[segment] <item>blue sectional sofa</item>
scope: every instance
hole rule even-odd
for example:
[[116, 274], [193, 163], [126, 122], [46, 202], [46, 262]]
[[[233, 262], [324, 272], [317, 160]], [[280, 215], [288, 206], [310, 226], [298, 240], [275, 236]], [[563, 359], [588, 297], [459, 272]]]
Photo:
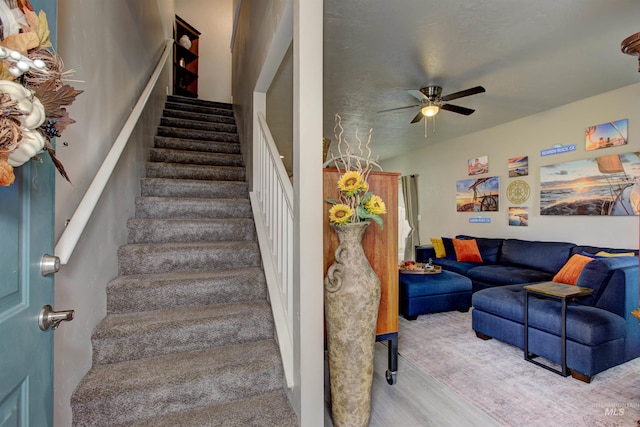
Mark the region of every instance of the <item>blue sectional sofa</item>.
[[[471, 279], [473, 285], [472, 308], [472, 326], [477, 335], [484, 339], [495, 338], [524, 349], [524, 285], [532, 283], [550, 281], [574, 254], [588, 255], [594, 259], [585, 265], [577, 280], [576, 285], [594, 289], [590, 296], [570, 300], [567, 307], [566, 324], [567, 343], [566, 350], [567, 365], [572, 376], [588, 383], [595, 374], [640, 356], [640, 326], [637, 319], [630, 312], [639, 305], [638, 270], [638, 251], [577, 245], [564, 242], [547, 242], [505, 239], [474, 238], [470, 236], [455, 236], [460, 239], [475, 239], [483, 262], [458, 262], [450, 257], [433, 259], [434, 263]], [[529, 352], [561, 364], [561, 324], [560, 320], [561, 304], [559, 300], [529, 296]], [[633, 252], [634, 256], [608, 257], [595, 257], [598, 252], [613, 254]]]

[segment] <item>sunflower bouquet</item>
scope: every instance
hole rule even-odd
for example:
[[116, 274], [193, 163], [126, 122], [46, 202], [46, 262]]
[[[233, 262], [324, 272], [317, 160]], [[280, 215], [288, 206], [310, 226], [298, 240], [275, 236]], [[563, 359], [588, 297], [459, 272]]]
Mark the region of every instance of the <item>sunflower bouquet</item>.
[[336, 122], [335, 131], [338, 144], [338, 150], [340, 155], [336, 158], [332, 159], [338, 170], [342, 172], [337, 184], [339, 192], [338, 200], [327, 197], [326, 201], [332, 205], [329, 211], [329, 219], [331, 223], [339, 226], [347, 224], [373, 220], [382, 228], [384, 220], [379, 216], [386, 213], [386, 206], [383, 200], [377, 195], [370, 191], [367, 179], [370, 172], [374, 166], [380, 168], [376, 161], [371, 160], [371, 151], [369, 147], [372, 131], [370, 131], [368, 139], [363, 150], [363, 145], [356, 130], [357, 154], [353, 152], [347, 140], [343, 136], [343, 131], [340, 115], [335, 115]]

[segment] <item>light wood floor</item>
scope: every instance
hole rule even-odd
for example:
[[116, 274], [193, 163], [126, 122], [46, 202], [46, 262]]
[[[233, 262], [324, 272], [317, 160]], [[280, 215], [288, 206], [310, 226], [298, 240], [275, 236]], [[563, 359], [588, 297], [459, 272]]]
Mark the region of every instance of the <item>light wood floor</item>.
[[[398, 363], [397, 383], [389, 386], [384, 376], [388, 366], [387, 347], [381, 343], [376, 343], [374, 377], [372, 393], [372, 411], [370, 427], [430, 427], [435, 426], [454, 427], [491, 427], [500, 425], [491, 417], [468, 403], [452, 390], [446, 387], [430, 376], [423, 373], [417, 369], [409, 362], [400, 356]], [[333, 427], [330, 412], [330, 400], [327, 370], [325, 365], [325, 408], [324, 427]]]

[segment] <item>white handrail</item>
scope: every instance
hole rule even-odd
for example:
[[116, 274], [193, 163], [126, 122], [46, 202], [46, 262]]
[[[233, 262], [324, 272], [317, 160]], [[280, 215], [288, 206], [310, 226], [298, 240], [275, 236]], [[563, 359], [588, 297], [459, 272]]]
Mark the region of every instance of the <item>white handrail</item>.
[[280, 352], [283, 364], [286, 383], [288, 388], [294, 388], [294, 359], [293, 336], [294, 323], [293, 308], [293, 189], [274, 142], [264, 115], [258, 112], [254, 149], [257, 161], [253, 165], [254, 186], [250, 196], [263, 264]]
[[231, 39], [230, 44], [230, 51], [233, 53], [237, 31], [238, 26], [239, 22], [239, 16], [242, 3], [242, 0], [237, 0], [235, 9], [234, 13], [233, 26]]
[[75, 211], [68, 225], [55, 246], [55, 253], [59, 258], [62, 265], [67, 264], [101, 196], [103, 191], [115, 168], [146, 105], [152, 91], [164, 67], [174, 42], [172, 39], [166, 39], [164, 50], [146, 86], [140, 96], [132, 111], [93, 180]]

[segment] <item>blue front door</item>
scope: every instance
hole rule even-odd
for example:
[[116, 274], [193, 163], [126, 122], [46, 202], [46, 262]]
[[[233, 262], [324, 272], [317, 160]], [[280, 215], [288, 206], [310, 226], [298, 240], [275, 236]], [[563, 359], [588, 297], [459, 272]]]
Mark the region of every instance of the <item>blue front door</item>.
[[[52, 396], [53, 392], [53, 330], [42, 331], [38, 324], [38, 317], [44, 305], [53, 305], [53, 280], [52, 275], [45, 277], [40, 274], [40, 260], [44, 254], [52, 254], [54, 245], [54, 187], [55, 169], [47, 153], [40, 155], [42, 161], [32, 160], [15, 169], [16, 181], [10, 187], [0, 187], [0, 426], [53, 426]], [[36, 12], [42, 9], [46, 12], [51, 33], [51, 41], [55, 43], [57, 12], [57, 1], [47, 0], [30, 0]]]

